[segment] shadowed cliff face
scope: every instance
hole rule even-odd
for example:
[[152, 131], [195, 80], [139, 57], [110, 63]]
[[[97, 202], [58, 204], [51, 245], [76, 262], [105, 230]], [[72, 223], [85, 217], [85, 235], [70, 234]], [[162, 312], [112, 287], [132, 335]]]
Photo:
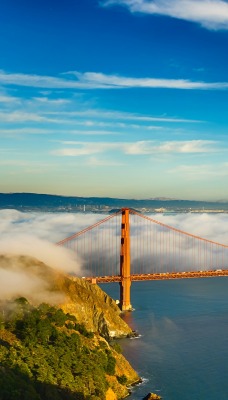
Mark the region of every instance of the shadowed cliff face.
[[35, 304], [43, 302], [60, 306], [64, 311], [74, 315], [80, 323], [84, 323], [87, 329], [98, 333], [106, 338], [126, 336], [132, 332], [128, 326], [120, 317], [120, 310], [113, 300], [96, 285], [93, 285], [82, 279], [78, 278], [71, 278], [57, 271], [36, 259], [28, 256], [3, 254], [0, 257], [0, 287], [1, 299], [8, 299], [22, 296], [26, 297]]

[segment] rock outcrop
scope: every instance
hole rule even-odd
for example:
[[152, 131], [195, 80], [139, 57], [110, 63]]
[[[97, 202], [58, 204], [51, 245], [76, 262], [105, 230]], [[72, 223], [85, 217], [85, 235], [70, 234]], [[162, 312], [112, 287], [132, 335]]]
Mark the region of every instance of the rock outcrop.
[[123, 337], [132, 334], [132, 330], [129, 327], [120, 317], [120, 310], [113, 299], [112, 299], [97, 286], [79, 278], [65, 278], [61, 288], [67, 296], [67, 301], [62, 304], [61, 306], [65, 312], [70, 312], [71, 314], [75, 314], [79, 321], [84, 323], [88, 329], [97, 332], [106, 338]]
[[20, 286], [15, 284], [14, 294], [17, 298], [22, 295], [21, 290], [23, 290], [23, 295], [28, 298], [30, 302], [37, 303], [46, 302], [50, 304], [55, 304], [62, 308], [64, 312], [74, 314], [80, 323], [84, 323], [87, 329], [98, 333], [107, 339], [115, 337], [123, 337], [132, 334], [132, 329], [120, 318], [120, 310], [113, 299], [112, 299], [97, 286], [79, 278], [66, 276], [40, 261], [34, 258], [28, 256], [0, 255], [0, 268], [10, 272], [15, 279], [21, 276], [25, 283]]
[[142, 399], [145, 400], [161, 400], [161, 396], [158, 395], [154, 393], [149, 393]]

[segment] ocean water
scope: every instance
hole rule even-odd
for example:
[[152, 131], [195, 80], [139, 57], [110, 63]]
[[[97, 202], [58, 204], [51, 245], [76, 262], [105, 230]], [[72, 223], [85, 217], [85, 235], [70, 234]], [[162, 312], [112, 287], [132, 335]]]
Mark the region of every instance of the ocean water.
[[[123, 353], [132, 365], [143, 379], [143, 383], [133, 388], [129, 400], [141, 399], [149, 392], [154, 392], [162, 396], [163, 400], [228, 400], [228, 277], [213, 278], [160, 281], [132, 282], [131, 299], [135, 311], [126, 313], [123, 317], [129, 325], [139, 333], [140, 337], [136, 339], [123, 339], [120, 343], [123, 349]], [[107, 284], [100, 287], [114, 298], [119, 298], [119, 289], [118, 284]]]

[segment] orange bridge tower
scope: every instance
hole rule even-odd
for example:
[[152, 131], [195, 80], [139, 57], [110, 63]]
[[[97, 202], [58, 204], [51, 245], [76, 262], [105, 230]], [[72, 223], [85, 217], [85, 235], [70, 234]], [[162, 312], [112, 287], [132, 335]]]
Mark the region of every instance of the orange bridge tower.
[[130, 228], [129, 215], [130, 211], [128, 208], [124, 208], [120, 211], [122, 212], [121, 231], [121, 237], [120, 260], [120, 274], [121, 278], [120, 287], [120, 307], [122, 311], [127, 311], [132, 309], [130, 298], [131, 277], [130, 274]]

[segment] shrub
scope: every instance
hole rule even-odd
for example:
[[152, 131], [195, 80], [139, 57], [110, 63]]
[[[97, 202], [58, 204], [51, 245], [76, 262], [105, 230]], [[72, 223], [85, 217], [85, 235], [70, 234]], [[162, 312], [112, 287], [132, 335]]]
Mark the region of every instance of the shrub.
[[111, 343], [111, 346], [117, 353], [122, 354], [122, 349], [119, 343], [115, 342]]
[[126, 375], [122, 374], [124, 375], [118, 376], [117, 375], [117, 379], [120, 384], [125, 385], [127, 383], [127, 379]]
[[107, 352], [106, 350], [107, 358], [107, 364], [106, 371], [108, 375], [114, 375], [115, 373], [116, 360], [112, 355], [110, 350], [108, 350]]

